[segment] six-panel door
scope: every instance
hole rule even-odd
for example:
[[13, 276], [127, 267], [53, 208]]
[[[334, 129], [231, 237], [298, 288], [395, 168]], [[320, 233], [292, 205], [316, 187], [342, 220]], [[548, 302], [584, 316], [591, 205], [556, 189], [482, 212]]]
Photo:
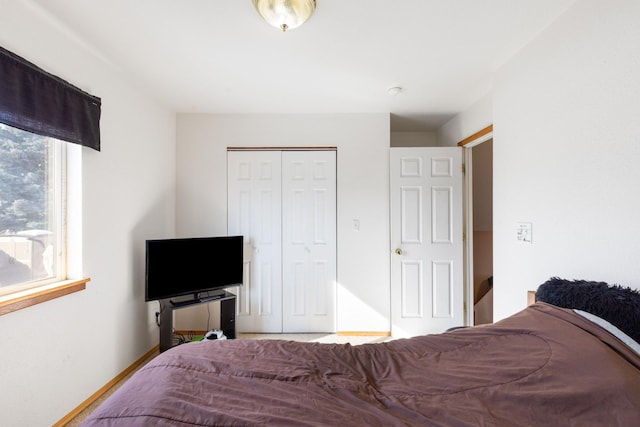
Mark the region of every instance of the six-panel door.
[[282, 158], [283, 234], [283, 332], [333, 332], [336, 328], [335, 314], [336, 284], [336, 151], [285, 151]]
[[282, 333], [282, 270], [281, 219], [281, 153], [277, 151], [246, 152], [242, 151], [229, 151], [227, 160], [228, 182], [228, 235], [242, 235], [244, 239], [244, 257], [245, 267], [243, 285], [234, 290], [237, 295], [236, 329], [240, 332]]
[[442, 332], [450, 327], [464, 325], [463, 278], [462, 205], [462, 150], [458, 147], [433, 147], [429, 148], [393, 148], [390, 155], [391, 217], [391, 301], [392, 333], [394, 337], [400, 337]]
[[239, 332], [334, 332], [336, 327], [336, 151], [228, 151], [228, 234], [243, 234], [245, 241], [245, 271], [244, 286], [237, 288], [238, 298], [237, 328]]

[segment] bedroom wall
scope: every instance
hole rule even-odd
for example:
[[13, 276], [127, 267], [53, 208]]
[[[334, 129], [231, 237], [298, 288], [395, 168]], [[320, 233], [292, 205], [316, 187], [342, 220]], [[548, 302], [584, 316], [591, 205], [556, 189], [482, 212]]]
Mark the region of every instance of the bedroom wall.
[[49, 71], [102, 98], [102, 153], [80, 147], [82, 166], [82, 257], [81, 274], [91, 278], [86, 290], [15, 312], [0, 317], [0, 425], [9, 427], [53, 425], [155, 345], [158, 338], [153, 316], [153, 308], [144, 303], [144, 239], [159, 236], [170, 236], [174, 234], [175, 176], [174, 156], [175, 144], [175, 115], [152, 102], [121, 77], [121, 72], [95, 56], [89, 47], [78, 43], [73, 35], [26, 1], [2, 1], [0, 17], [0, 45], [28, 59]]
[[[640, 64], [637, 57], [640, 50], [640, 2], [633, 0], [580, 0], [500, 69], [495, 78], [492, 100], [494, 131], [494, 262], [495, 320], [501, 319], [526, 307], [526, 290], [532, 290], [552, 276], [574, 279], [601, 280], [640, 289], [640, 266], [635, 259], [640, 250], [640, 224], [637, 220], [640, 212], [637, 184], [640, 180], [640, 123], [638, 116], [640, 109]], [[532, 222], [534, 239], [530, 245], [516, 241], [516, 226], [519, 221]], [[465, 127], [469, 135], [480, 129], [475, 116], [461, 114], [449, 128]]]
[[408, 131], [397, 131], [391, 132], [390, 143], [390, 147], [433, 147], [437, 146], [437, 133], [433, 131], [414, 132]]
[[[494, 195], [495, 199], [496, 318], [502, 318], [526, 306], [525, 294], [552, 276], [574, 279], [601, 280], [640, 288], [640, 265], [635, 259], [640, 250], [640, 222], [640, 200], [636, 184], [640, 181], [640, 86], [638, 53], [640, 49], [640, 3], [636, 0], [581, 0], [503, 68], [496, 79], [494, 95], [495, 181]], [[519, 244], [515, 238], [515, 225], [519, 220], [533, 223], [533, 244]]]
[[437, 137], [438, 146], [456, 146], [458, 142], [485, 128], [493, 123], [492, 106], [493, 99], [491, 93], [488, 93], [470, 106], [464, 111], [454, 117], [442, 126], [436, 131]]
[[[231, 146], [337, 146], [337, 215], [338, 255], [337, 266], [338, 284], [337, 321], [338, 331], [390, 331], [389, 309], [389, 210], [388, 163], [390, 136], [389, 114], [284, 115], [213, 115], [179, 114], [177, 121], [177, 190], [176, 231], [178, 236], [226, 235], [226, 147]], [[180, 310], [175, 313], [175, 329], [205, 329], [207, 313], [206, 306]], [[353, 219], [360, 219], [360, 231], [353, 230]]]

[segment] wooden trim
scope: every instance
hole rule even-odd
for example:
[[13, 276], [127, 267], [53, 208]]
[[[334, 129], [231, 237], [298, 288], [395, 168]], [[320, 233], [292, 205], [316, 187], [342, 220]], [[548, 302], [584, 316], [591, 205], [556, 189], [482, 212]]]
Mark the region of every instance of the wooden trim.
[[86, 289], [86, 283], [90, 281], [90, 277], [77, 280], [69, 280], [57, 283], [53, 285], [46, 285], [41, 287], [37, 287], [25, 292], [17, 292], [21, 296], [13, 297], [9, 296], [6, 300], [0, 301], [0, 315], [6, 314], [35, 305], [57, 298]]
[[227, 147], [227, 151], [336, 151], [338, 147], [334, 146], [323, 146], [311, 147], [305, 146], [307, 147]]
[[339, 336], [349, 337], [350, 336], [375, 336], [388, 337], [392, 336], [390, 331], [340, 331], [336, 333]]
[[55, 427], [61, 427], [66, 425], [97, 400], [119, 382], [121, 381], [155, 353], [159, 351], [159, 345], [156, 345], [141, 357], [92, 395], [59, 421], [52, 426]]
[[483, 136], [487, 135], [489, 133], [493, 132], [493, 125], [490, 125], [485, 128], [462, 140], [462, 141], [458, 142], [457, 146], [464, 146]]

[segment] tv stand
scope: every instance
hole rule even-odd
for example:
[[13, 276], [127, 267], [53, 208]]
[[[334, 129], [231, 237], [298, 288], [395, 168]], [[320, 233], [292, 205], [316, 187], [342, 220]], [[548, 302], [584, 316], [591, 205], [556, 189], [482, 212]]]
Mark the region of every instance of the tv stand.
[[160, 328], [159, 335], [160, 352], [166, 351], [173, 346], [173, 311], [177, 309], [193, 306], [214, 301], [220, 301], [220, 328], [228, 339], [235, 339], [236, 335], [235, 328], [236, 294], [225, 291], [218, 293], [209, 293], [195, 294], [192, 299], [174, 301], [170, 299], [166, 299], [160, 300]]

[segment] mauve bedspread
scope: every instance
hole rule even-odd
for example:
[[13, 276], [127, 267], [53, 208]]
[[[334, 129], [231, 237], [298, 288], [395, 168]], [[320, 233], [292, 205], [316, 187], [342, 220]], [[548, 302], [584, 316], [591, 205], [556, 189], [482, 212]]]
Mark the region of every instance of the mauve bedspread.
[[570, 311], [539, 302], [511, 317], [492, 325], [458, 330], [453, 332], [358, 346], [292, 342], [273, 340], [240, 340], [212, 341], [182, 345], [163, 353], [139, 371], [85, 421], [84, 426], [230, 426], [253, 425], [291, 426], [313, 425], [328, 426], [392, 426], [409, 425], [432, 426], [640, 426], [640, 357], [603, 329]]

